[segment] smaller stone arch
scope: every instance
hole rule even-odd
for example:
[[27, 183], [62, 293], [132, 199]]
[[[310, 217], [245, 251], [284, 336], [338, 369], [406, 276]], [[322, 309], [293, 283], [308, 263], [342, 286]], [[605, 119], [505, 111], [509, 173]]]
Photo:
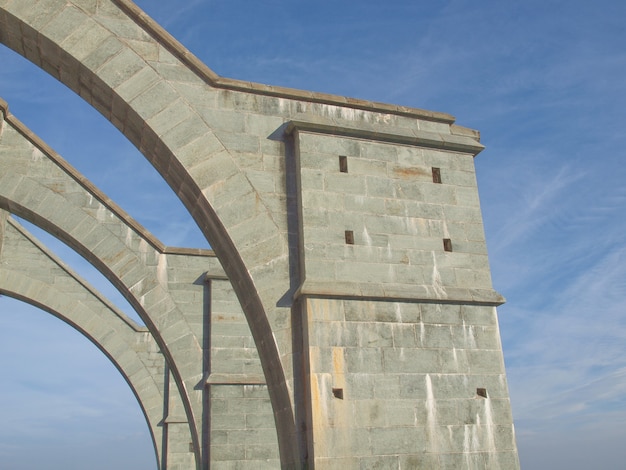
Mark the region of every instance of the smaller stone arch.
[[[208, 393], [206, 361], [197, 359], [208, 353], [202, 344], [204, 307], [202, 297], [205, 276], [227, 280], [226, 275], [211, 250], [166, 247], [136, 222], [5, 110], [2, 134], [0, 138], [0, 159], [3, 163], [3, 170], [0, 174], [0, 206], [51, 233], [81, 254], [123, 292], [134, 308], [143, 315], [152, 338], [161, 349], [167, 369], [166, 378], [171, 376], [176, 387], [163, 384], [169, 395], [163, 424], [170, 428], [189, 428], [192, 436], [187, 440], [188, 430], [179, 432], [177, 459], [183, 461], [182, 468], [198, 467], [202, 459], [208, 459], [208, 453], [197, 449], [201, 442], [205, 417], [204, 396]], [[166, 468], [177, 468], [170, 459]]]
[[[147, 329], [139, 326], [112, 305], [93, 288], [50, 252], [18, 223], [5, 215], [6, 221], [2, 224], [0, 252], [0, 292], [4, 294], [35, 306], [55, 316], [81, 333], [103, 352], [119, 371], [133, 392], [144, 415], [152, 439], [159, 468], [164, 456], [166, 439], [164, 435], [163, 416], [165, 392], [166, 363], [153, 337]], [[191, 441], [189, 434], [184, 440]]]
[[[188, 321], [185, 310], [190, 305], [177, 303], [170, 293], [167, 278], [168, 257], [189, 256], [206, 260], [215, 258], [210, 250], [172, 249], [166, 247], [149, 233], [16, 119], [8, 113], [6, 103], [0, 102], [4, 119], [0, 141], [0, 159], [3, 171], [0, 175], [0, 207], [23, 218], [56, 236], [83, 256], [117, 287], [143, 319], [164, 356], [177, 388], [184, 411], [180, 411], [191, 430], [194, 452], [200, 456], [200, 432], [202, 424], [201, 395], [203, 391], [196, 386], [203, 381], [202, 352], [198, 333]], [[197, 270], [197, 278], [203, 272], [198, 265], [190, 262]], [[203, 268], [217, 264], [216, 260]], [[201, 304], [192, 307], [203, 308]]]

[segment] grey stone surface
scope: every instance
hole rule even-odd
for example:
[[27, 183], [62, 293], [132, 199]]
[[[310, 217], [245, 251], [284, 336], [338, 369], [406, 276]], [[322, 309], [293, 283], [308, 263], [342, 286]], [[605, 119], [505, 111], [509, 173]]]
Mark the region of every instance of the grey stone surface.
[[[87, 0], [23, 2], [0, 0], [0, 40], [63, 82], [90, 103], [128, 137], [171, 185], [211, 244], [214, 254], [164, 247], [17, 121], [2, 102], [0, 208], [29, 220], [62, 239], [110, 276], [145, 321], [148, 330], [140, 333], [162, 353], [162, 363], [128, 355], [125, 340], [110, 338], [110, 323], [91, 312], [85, 318], [94, 338], [109, 338], [104, 346], [122, 363], [145, 409], [164, 422], [158, 448], [161, 468], [488, 468], [517, 469], [518, 464], [495, 308], [504, 299], [492, 288], [472, 158], [482, 149], [477, 132], [455, 125], [451, 115], [232, 80], [216, 76], [128, 0]], [[79, 312], [83, 307], [55, 304], [51, 289], [72, 291], [73, 277], [52, 282], [35, 258], [41, 255], [23, 250], [15, 252], [23, 261], [15, 294], [57, 311]], [[0, 256], [5, 256], [12, 240], [1, 217]], [[168, 393], [168, 399], [147, 392], [151, 380]], [[441, 172], [441, 183], [433, 181], [433, 166]], [[347, 158], [347, 173], [340, 168], [339, 156]]]

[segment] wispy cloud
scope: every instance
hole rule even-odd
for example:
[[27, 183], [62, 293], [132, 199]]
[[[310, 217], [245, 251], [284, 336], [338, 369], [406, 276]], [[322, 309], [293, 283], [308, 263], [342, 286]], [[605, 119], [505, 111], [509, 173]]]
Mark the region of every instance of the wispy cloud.
[[524, 337], [518, 339], [510, 338], [507, 352], [512, 398], [516, 415], [521, 421], [542, 422], [542, 428], [575, 421], [580, 426], [589, 422], [587, 416], [605, 414], [605, 419], [624, 419], [619, 414], [615, 415], [616, 405], [620, 408], [626, 399], [626, 360], [623, 353], [626, 340], [626, 313], [624, 309], [626, 294], [626, 249], [607, 254], [589, 269], [580, 273], [567, 288], [555, 293], [552, 299], [540, 310], [516, 309], [516, 318], [528, 328]]
[[515, 168], [510, 170], [520, 172], [524, 176], [516, 178], [514, 186], [507, 189], [510, 193], [506, 201], [514, 206], [507, 208], [516, 216], [507, 218], [497, 231], [490, 247], [493, 253], [510, 248], [512, 244], [518, 244], [541, 228], [557, 219], [564, 208], [563, 194], [584, 177], [582, 173], [573, 169], [567, 165], [561, 167], [550, 173], [545, 173], [520, 160]]

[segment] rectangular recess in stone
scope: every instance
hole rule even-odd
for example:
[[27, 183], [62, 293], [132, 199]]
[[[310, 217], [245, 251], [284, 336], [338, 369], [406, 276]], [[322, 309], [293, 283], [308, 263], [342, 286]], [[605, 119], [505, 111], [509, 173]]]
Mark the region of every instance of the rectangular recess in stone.
[[346, 244], [354, 245], [354, 232], [350, 230], [346, 230], [345, 233], [345, 240]]
[[189, 452], [194, 452], [194, 449], [193, 442], [189, 442]]
[[451, 239], [447, 238], [446, 237], [443, 241], [444, 251], [449, 252], [453, 252]]
[[441, 176], [441, 172], [440, 168], [434, 167], [432, 167], [432, 175], [433, 181], [434, 183], [441, 184], [442, 182]]
[[340, 399], [344, 399], [343, 389], [341, 388], [332, 388], [332, 392], [334, 397]]
[[344, 173], [348, 173], [348, 167], [347, 156], [340, 155], [339, 158], [339, 166], [340, 172]]
[[487, 398], [488, 397], [486, 388], [477, 388], [476, 392], [478, 396], [485, 398]]

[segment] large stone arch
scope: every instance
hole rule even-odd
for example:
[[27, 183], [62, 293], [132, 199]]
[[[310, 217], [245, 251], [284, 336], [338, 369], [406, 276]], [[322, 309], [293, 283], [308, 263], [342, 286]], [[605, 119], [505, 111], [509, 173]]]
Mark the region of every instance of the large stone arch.
[[165, 362], [153, 337], [146, 328], [140, 327], [109, 303], [52, 254], [19, 224], [10, 218], [3, 223], [2, 238], [0, 245], [0, 293], [31, 304], [55, 316], [80, 332], [102, 351], [116, 367], [130, 387], [140, 406], [148, 426], [158, 462], [162, 462], [163, 446], [163, 425]]
[[278, 220], [245, 173], [241, 171], [233, 150], [240, 142], [226, 142], [216, 136], [211, 116], [203, 115], [196, 91], [201, 87], [206, 100], [216, 99], [207, 82], [170, 51], [173, 47], [183, 51], [169, 36], [152, 37], [154, 33], [139, 22], [150, 23], [130, 1], [67, 1], [46, 0], [37, 3], [36, 8], [24, 2], [0, 1], [0, 41], [36, 64], [64, 83], [90, 103], [126, 135], [163, 176], [188, 209], [209, 241], [234, 287], [247, 318], [258, 349], [273, 404], [283, 464], [291, 467], [298, 462], [292, 399], [286, 380], [291, 376], [292, 339], [289, 330], [290, 309], [276, 305], [284, 294], [285, 279], [290, 278], [286, 229], [286, 206], [278, 215], [284, 220]]

